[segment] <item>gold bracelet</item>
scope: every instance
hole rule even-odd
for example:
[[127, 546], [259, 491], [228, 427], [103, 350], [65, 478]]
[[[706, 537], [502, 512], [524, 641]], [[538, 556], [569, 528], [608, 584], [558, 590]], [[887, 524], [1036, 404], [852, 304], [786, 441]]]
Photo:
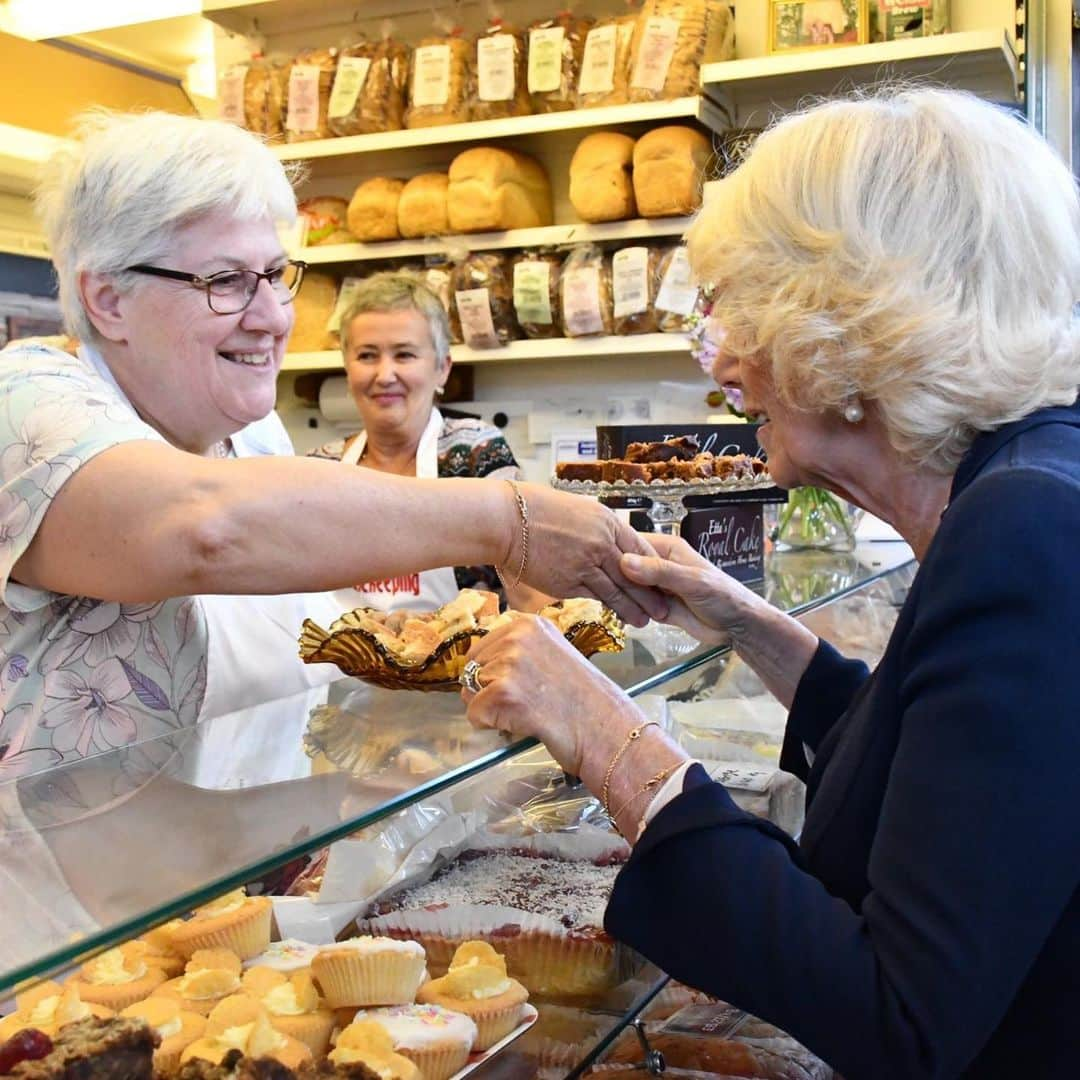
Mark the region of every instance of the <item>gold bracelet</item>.
[[505, 587], [515, 587], [519, 585], [527, 568], [529, 551], [530, 527], [528, 505], [526, 500], [515, 480], [507, 478], [506, 482], [511, 486], [521, 523], [521, 554], [520, 563], [516, 577], [512, 585], [507, 582], [500, 568], [496, 567], [496, 572]]
[[661, 727], [657, 721], [645, 721], [630, 731], [623, 742], [614, 755], [607, 768], [604, 778], [601, 791], [601, 802], [604, 809], [612, 817], [609, 805], [610, 784], [614, 769], [624, 753], [632, 743], [638, 739], [646, 728], [652, 726]]
[[619, 809], [610, 816], [616, 821], [639, 797], [660, 787], [679, 767], [682, 763], [678, 762], [656, 773], [645, 782], [640, 789], [627, 799]]

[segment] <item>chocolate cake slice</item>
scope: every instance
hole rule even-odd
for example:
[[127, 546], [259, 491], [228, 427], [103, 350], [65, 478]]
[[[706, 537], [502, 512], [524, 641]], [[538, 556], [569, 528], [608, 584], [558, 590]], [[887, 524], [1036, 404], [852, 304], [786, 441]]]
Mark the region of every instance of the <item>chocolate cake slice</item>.
[[[295, 1080], [297, 1074], [291, 1069], [271, 1057], [252, 1058], [244, 1056], [240, 1049], [232, 1049], [226, 1054], [219, 1064], [200, 1058], [192, 1058], [181, 1066], [175, 1080]], [[369, 1076], [356, 1080], [372, 1080]]]
[[673, 460], [689, 460], [700, 452], [700, 443], [696, 435], [688, 435], [657, 442], [636, 442], [628, 445], [624, 458], [630, 462], [643, 463], [663, 462]]

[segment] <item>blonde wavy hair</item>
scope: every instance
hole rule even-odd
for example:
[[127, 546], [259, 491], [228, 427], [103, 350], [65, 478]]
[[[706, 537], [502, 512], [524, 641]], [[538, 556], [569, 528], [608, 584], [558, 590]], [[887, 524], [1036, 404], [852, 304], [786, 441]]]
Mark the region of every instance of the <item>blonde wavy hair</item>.
[[1080, 295], [1080, 204], [1073, 176], [1045, 141], [1016, 116], [958, 90], [904, 88], [821, 104], [788, 116], [760, 136], [743, 165], [723, 180], [688, 232], [689, 258], [698, 280], [716, 286], [713, 318], [724, 333], [724, 350], [744, 360], [769, 366], [780, 398], [794, 408], [814, 412], [840, 410], [853, 395], [876, 404], [894, 449], [909, 461], [945, 474], [952, 472], [978, 432], [992, 430], [1045, 406], [1074, 403], [1080, 383], [1080, 325], [1073, 308]]

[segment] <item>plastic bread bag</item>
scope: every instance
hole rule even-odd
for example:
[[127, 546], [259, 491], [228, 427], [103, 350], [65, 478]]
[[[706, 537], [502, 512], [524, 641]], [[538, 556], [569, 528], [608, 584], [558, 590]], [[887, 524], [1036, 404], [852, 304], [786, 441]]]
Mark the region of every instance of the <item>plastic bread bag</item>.
[[629, 100], [629, 66], [632, 41], [637, 19], [636, 14], [600, 19], [587, 35], [583, 51], [576, 98], [577, 107], [581, 108], [623, 104]]
[[464, 343], [471, 348], [497, 348], [519, 337], [513, 302], [513, 277], [509, 257], [498, 252], [472, 253], [455, 266], [452, 278], [453, 305], [456, 310]]
[[565, 337], [574, 337], [613, 333], [614, 325], [610, 261], [598, 245], [589, 243], [575, 246], [566, 257], [561, 270], [560, 293], [563, 332]]
[[410, 57], [405, 125], [409, 129], [465, 122], [470, 119], [470, 103], [474, 96], [474, 74], [472, 68], [472, 43], [463, 36], [461, 28], [447, 26], [444, 32], [425, 37], [416, 44]]
[[242, 125], [249, 130], [266, 138], [270, 141], [281, 141], [284, 137], [284, 124], [291, 62], [287, 57], [280, 55], [263, 56], [255, 55], [244, 69], [242, 89]]
[[527, 49], [525, 37], [502, 20], [496, 7], [491, 6], [488, 25], [475, 39], [473, 61], [475, 76], [475, 92], [471, 113], [472, 120], [496, 119], [530, 114], [532, 110], [527, 83]]
[[328, 110], [329, 126], [333, 135], [344, 136], [398, 130], [403, 128], [409, 53], [408, 47], [393, 38], [390, 20], [384, 22], [382, 38], [377, 42], [363, 40], [340, 48], [338, 66]]
[[533, 113], [542, 113], [571, 110], [576, 107], [576, 95], [586, 37], [594, 22], [591, 17], [578, 15], [565, 9], [552, 18], [534, 22], [529, 29], [527, 39], [527, 84]]
[[612, 257], [613, 330], [616, 335], [628, 335], [657, 332], [658, 327], [655, 301], [658, 287], [661, 252], [658, 248], [636, 245], [619, 249]]
[[290, 67], [285, 125], [285, 140], [290, 143], [324, 139], [332, 135], [327, 118], [337, 65], [337, 49], [308, 49], [297, 54]]
[[698, 304], [699, 291], [694, 283], [685, 246], [680, 244], [661, 250], [657, 274], [658, 281], [655, 302], [657, 329], [665, 333], [679, 333], [688, 330], [688, 318]]
[[536, 339], [551, 338], [561, 336], [560, 277], [562, 256], [550, 249], [532, 252], [524, 251], [514, 257], [512, 266], [514, 307], [517, 321], [526, 337]]

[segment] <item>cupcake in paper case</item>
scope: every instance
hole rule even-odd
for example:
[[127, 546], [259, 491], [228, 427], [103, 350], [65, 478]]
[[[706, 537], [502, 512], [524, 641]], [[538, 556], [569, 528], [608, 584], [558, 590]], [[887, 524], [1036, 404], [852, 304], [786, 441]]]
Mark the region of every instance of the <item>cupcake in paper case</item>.
[[153, 996], [170, 998], [179, 1001], [183, 1009], [207, 1016], [220, 1001], [238, 992], [241, 988], [240, 978], [233, 970], [208, 968], [190, 970], [182, 976], [164, 983], [155, 990]]
[[372, 1021], [359, 1021], [349, 1025], [339, 1033], [335, 1047], [328, 1056], [329, 1062], [337, 1069], [343, 1071], [365, 1066], [382, 1080], [423, 1080], [418, 1066], [409, 1058], [395, 1051], [392, 1038], [385, 1027]]
[[414, 1003], [417, 990], [425, 978], [426, 960], [423, 947], [416, 942], [377, 937], [359, 937], [321, 948], [312, 961], [312, 973], [329, 1007], [388, 1005]]
[[528, 991], [517, 981], [508, 977], [505, 959], [489, 943], [472, 940], [459, 946], [451, 961], [446, 975], [429, 981], [419, 989], [417, 1002], [438, 1005], [471, 1017], [479, 1031], [473, 1050], [482, 1052], [487, 1050], [509, 1034], [520, 1022], [523, 1006], [528, 999]]
[[266, 1011], [275, 1029], [306, 1044], [316, 1057], [325, 1055], [329, 1047], [331, 1034], [336, 1024], [334, 1011], [324, 1007], [309, 972], [304, 969], [288, 976], [269, 967], [255, 967], [245, 972], [241, 980], [243, 991], [261, 1005]]
[[79, 972], [68, 981], [77, 987], [81, 1000], [117, 1011], [146, 998], [167, 979], [161, 968], [149, 966], [141, 956], [140, 951], [128, 944], [104, 952], [83, 964]]
[[219, 1065], [231, 1051], [237, 1050], [249, 1058], [270, 1057], [290, 1069], [297, 1069], [312, 1059], [311, 1052], [306, 1045], [275, 1030], [266, 1013], [256, 1002], [238, 995], [231, 1001], [219, 1003], [207, 1021], [207, 1034], [188, 1045], [181, 1054], [181, 1064], [198, 1057]]
[[235, 952], [242, 960], [254, 957], [265, 951], [270, 943], [272, 904], [267, 897], [247, 897], [243, 888], [233, 891], [196, 910], [191, 918], [174, 927], [171, 933], [172, 947], [184, 957], [190, 957], [196, 950], [222, 948]]
[[477, 1039], [477, 1025], [466, 1015], [435, 1005], [415, 1004], [393, 1006], [359, 1011], [353, 1024], [338, 1036], [339, 1047], [346, 1033], [365, 1021], [373, 1021], [388, 1032], [394, 1051], [408, 1058], [419, 1068], [422, 1080], [447, 1080], [465, 1065]]
[[309, 944], [300, 940], [290, 938], [271, 943], [266, 951], [244, 962], [245, 968], [258, 967], [270, 968], [288, 975], [298, 971], [309, 969], [315, 955], [323, 946]]
[[70, 982], [64, 986], [48, 980], [16, 995], [16, 1010], [0, 1020], [0, 1041], [5, 1041], [23, 1028], [34, 1028], [52, 1037], [63, 1026], [91, 1016], [106, 1019], [114, 1015], [113, 1011], [103, 1006], [82, 1001], [77, 987]]
[[120, 1012], [120, 1016], [142, 1020], [155, 1030], [161, 1041], [153, 1056], [153, 1064], [156, 1072], [163, 1075], [171, 1074], [179, 1067], [181, 1054], [186, 1047], [204, 1035], [207, 1022], [204, 1017], [196, 1013], [182, 1009], [179, 1000], [158, 997], [147, 999], [129, 1006]]

